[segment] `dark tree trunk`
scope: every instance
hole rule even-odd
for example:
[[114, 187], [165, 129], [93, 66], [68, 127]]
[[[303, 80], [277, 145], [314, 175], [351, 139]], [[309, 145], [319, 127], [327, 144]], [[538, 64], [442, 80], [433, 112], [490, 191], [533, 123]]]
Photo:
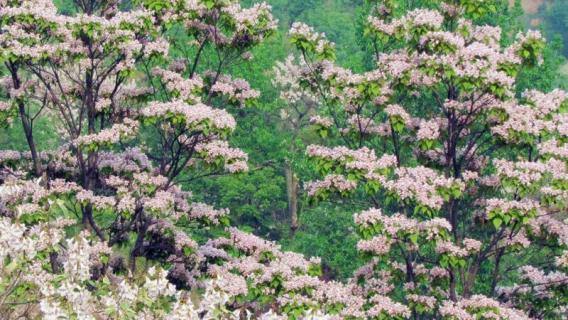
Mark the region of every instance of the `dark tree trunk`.
[[[27, 113], [25, 107], [24, 102], [18, 99], [18, 110], [22, 125], [30, 152], [33, 163], [33, 169], [35, 176], [39, 177], [42, 175], [42, 171], [41, 162], [39, 158], [36, 146], [33, 135], [33, 127], [32, 122]], [[18, 66], [10, 63], [8, 63], [7, 66], [11, 73], [12, 83], [15, 90], [21, 89], [21, 81], [18, 74]]]
[[285, 170], [287, 190], [288, 206], [288, 213], [291, 220], [291, 230], [293, 231], [297, 230], [299, 226], [298, 207], [298, 197], [299, 181], [293, 170], [291, 164], [287, 162], [285, 165]]

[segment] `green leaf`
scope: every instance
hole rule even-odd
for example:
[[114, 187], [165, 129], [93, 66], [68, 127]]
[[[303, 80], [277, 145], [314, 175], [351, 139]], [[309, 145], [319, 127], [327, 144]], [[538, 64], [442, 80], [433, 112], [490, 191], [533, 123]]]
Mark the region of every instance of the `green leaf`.
[[495, 228], [497, 229], [502, 225], [503, 221], [501, 218], [497, 217], [493, 219], [492, 222]]

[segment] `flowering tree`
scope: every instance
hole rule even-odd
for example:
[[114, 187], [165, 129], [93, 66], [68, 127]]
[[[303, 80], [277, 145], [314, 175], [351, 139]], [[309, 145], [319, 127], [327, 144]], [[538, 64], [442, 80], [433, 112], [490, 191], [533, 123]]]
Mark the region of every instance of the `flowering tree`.
[[[235, 119], [224, 110], [216, 109], [201, 102], [201, 93], [211, 97], [223, 94], [231, 101], [247, 101], [259, 95], [242, 80], [233, 80], [220, 74], [223, 60], [207, 85], [195, 73], [201, 50], [212, 38], [228, 56], [257, 44], [275, 27], [269, 9], [265, 4], [244, 10], [236, 2], [180, 4], [166, 1], [147, 1], [142, 7], [126, 12], [118, 11], [118, 1], [83, 1], [75, 3], [76, 16], [61, 16], [50, 1], [9, 1], [2, 8], [2, 27], [3, 59], [11, 74], [11, 81], [6, 81], [9, 101], [2, 102], [2, 112], [11, 116], [13, 107], [18, 108], [30, 149], [35, 175], [44, 174], [47, 185], [58, 177], [75, 184], [61, 192], [72, 192], [80, 203], [82, 219], [102, 240], [106, 235], [93, 216], [108, 209], [120, 207], [108, 231], [110, 244], [122, 242], [129, 231], [137, 231], [140, 244], [152, 219], [147, 217], [146, 202], [151, 201], [150, 207], [165, 209], [173, 204], [175, 191], [174, 180], [187, 168], [204, 166], [233, 172], [246, 171], [246, 153], [228, 146], [226, 139], [236, 126]], [[156, 68], [151, 75], [159, 78], [164, 89], [160, 94], [155, 88], [144, 86], [137, 75], [139, 62], [145, 65], [155, 57], [168, 60], [169, 44], [161, 35], [161, 27], [173, 25], [187, 25], [187, 33], [203, 40], [187, 79], [182, 77], [183, 65], [176, 61], [172, 71]], [[39, 154], [34, 146], [32, 120], [39, 116], [52, 117], [62, 138], [62, 146], [58, 151]], [[150, 151], [127, 147], [128, 141], [146, 136], [147, 127], [158, 127], [161, 139]], [[26, 166], [26, 156], [15, 152], [3, 151], [2, 163], [16, 167]], [[218, 13], [222, 13], [223, 32], [230, 33], [234, 42], [229, 42], [219, 27], [207, 25], [212, 16], [218, 18]], [[258, 16], [254, 23], [247, 18], [253, 10]], [[209, 208], [199, 203], [199, 210], [203, 215]], [[133, 258], [141, 252], [137, 245], [133, 251]], [[162, 157], [152, 157], [156, 148]], [[159, 170], [154, 170], [151, 160], [155, 160]], [[29, 114], [35, 104], [35, 114]], [[141, 141], [142, 146], [152, 143]], [[157, 100], [147, 103], [154, 96]]]
[[[334, 46], [321, 34], [299, 21], [291, 26], [290, 39], [299, 51], [303, 70], [294, 83], [318, 95], [321, 116], [315, 124], [332, 146], [311, 145], [306, 151], [323, 179], [306, 183], [307, 193], [316, 200], [328, 200], [333, 195], [361, 195], [375, 207], [354, 216], [361, 239], [356, 248], [370, 261], [356, 273], [354, 279], [366, 299], [374, 302], [383, 294], [404, 303], [408, 309], [383, 309], [374, 314], [374, 318], [513, 319], [531, 317], [551, 319], [566, 317], [566, 257], [568, 226], [563, 220], [567, 201], [567, 93], [557, 90], [547, 93], [530, 90], [519, 96], [515, 96], [515, 77], [523, 67], [538, 64], [544, 41], [538, 32], [519, 33], [511, 45], [504, 47], [501, 28], [474, 23], [486, 13], [496, 10], [494, 1], [442, 1], [437, 10], [421, 8], [401, 13], [397, 12], [394, 1], [383, 1], [373, 6], [366, 31], [385, 51], [374, 51], [377, 68], [359, 75], [334, 64]], [[502, 307], [497, 300], [523, 312]]]
[[[267, 319], [278, 319], [287, 315], [303, 314], [308, 318], [321, 314], [321, 306], [350, 298], [347, 288], [338, 283], [324, 283], [318, 279], [318, 260], [305, 260], [301, 255], [280, 251], [277, 245], [231, 228], [228, 238], [218, 238], [200, 246], [172, 225], [162, 220], [152, 231], [164, 238], [165, 231], [175, 234], [170, 245], [181, 251], [181, 255], [171, 254], [169, 258], [175, 265], [168, 272], [158, 265], [150, 267], [146, 272], [130, 273], [123, 256], [95, 237], [83, 232], [71, 238], [65, 236], [67, 228], [77, 222], [73, 219], [67, 219], [60, 213], [65, 208], [62, 198], [52, 198], [57, 191], [43, 187], [35, 182], [11, 179], [0, 188], [1, 211], [0, 224], [0, 262], [0, 310], [5, 318], [35, 318], [39, 316], [46, 319], [74, 318], [87, 319], [135, 319], [141, 317], [152, 319], [239, 319], [241, 315], [254, 315]], [[195, 302], [190, 291], [176, 288], [181, 276], [189, 276], [187, 269], [179, 265], [180, 257], [191, 258], [207, 271], [203, 272], [205, 293]], [[297, 302], [314, 301], [299, 310]], [[167, 255], [169, 248], [162, 248]], [[172, 273], [179, 277], [172, 280]]]
[[[476, 19], [494, 8], [491, 1], [460, 0], [440, 4], [440, 10], [418, 9], [399, 15], [389, 0], [375, 7], [367, 30], [393, 50], [376, 53], [377, 69], [360, 75], [334, 65], [334, 45], [304, 24], [295, 23], [290, 38], [301, 52], [300, 63], [286, 62], [276, 83], [286, 89], [285, 98], [303, 108], [297, 115], [312, 113], [317, 105], [322, 114], [311, 118], [317, 132], [334, 146], [310, 146], [307, 152], [324, 178], [307, 184], [307, 194], [320, 201], [334, 195], [364, 194], [375, 206], [354, 216], [361, 239], [357, 247], [369, 261], [346, 283], [321, 280], [320, 260], [282, 251], [278, 245], [228, 226], [228, 211], [197, 202], [177, 184], [203, 175], [246, 171], [247, 155], [227, 142], [237, 123], [227, 110], [252, 103], [259, 94], [244, 81], [227, 75], [231, 63], [252, 58], [249, 51], [272, 33], [276, 25], [266, 3], [244, 9], [234, 0], [144, 0], [121, 12], [118, 0], [76, 0], [71, 15], [61, 15], [50, 0], [17, 1], [0, 0], [0, 58], [10, 76], [1, 80], [0, 126], [20, 118], [30, 152], [0, 151], [0, 314], [8, 318], [149, 319], [403, 319], [407, 318], [488, 319], [563, 318], [566, 307], [568, 226], [561, 220], [567, 200], [566, 129], [567, 96], [564, 92], [514, 94], [515, 77], [523, 65], [537, 64], [544, 44], [538, 33], [520, 34], [512, 45], [502, 48], [499, 28], [478, 25], [464, 17]], [[39, 151], [33, 124], [38, 117], [50, 119], [62, 142], [56, 150]], [[192, 231], [225, 226], [222, 235], [198, 242]]]
[[[19, 115], [31, 150], [35, 147], [33, 120], [39, 116], [51, 119], [62, 143], [57, 150], [22, 152], [3, 150], [0, 157], [0, 313], [8, 318], [41, 317], [48, 319], [68, 318], [235, 319], [244, 316], [272, 319], [323, 317], [325, 313], [365, 316], [364, 300], [353, 292], [351, 285], [319, 280], [320, 268], [318, 259], [305, 260], [301, 255], [282, 251], [277, 245], [233, 228], [226, 229], [226, 237], [219, 237], [200, 244], [188, 232], [204, 226], [228, 226], [227, 211], [192, 201], [190, 193], [182, 190], [175, 182], [190, 171], [237, 172], [246, 170], [246, 154], [228, 145], [227, 138], [236, 126], [234, 118], [225, 110], [212, 105], [247, 104], [259, 94], [245, 82], [220, 73], [234, 59], [251, 58], [247, 53], [276, 27], [267, 5], [259, 5], [243, 10], [236, 1], [144, 1], [129, 11], [119, 11], [117, 1], [73, 1], [75, 15], [61, 16], [51, 1], [3, 1], [0, 9], [2, 57], [11, 77], [2, 81], [4, 89], [0, 111], [4, 122]], [[189, 50], [183, 60], [175, 59], [175, 41], [166, 37], [179, 28], [197, 44], [194, 57]], [[205, 49], [218, 53], [217, 69], [209, 72], [198, 67]], [[206, 292], [194, 302], [189, 291], [204, 288]], [[149, 69], [155, 61], [171, 66]], [[77, 225], [88, 230], [78, 233]], [[183, 43], [177, 49], [187, 49]]]
[[[227, 139], [236, 126], [234, 118], [225, 110], [212, 105], [245, 105], [259, 95], [245, 81], [220, 73], [237, 59], [250, 59], [248, 51], [271, 33], [276, 24], [265, 3], [246, 10], [235, 1], [144, 1], [129, 11], [120, 11], [118, 1], [74, 1], [74, 15], [62, 16], [51, 1], [2, 1], [0, 9], [1, 58], [11, 77], [2, 81], [4, 92], [0, 106], [2, 126], [17, 115], [22, 122], [31, 153], [3, 150], [0, 155], [2, 191], [0, 198], [2, 245], [1, 254], [0, 311], [9, 317], [41, 315], [51, 319], [63, 317], [88, 318], [236, 318], [239, 313], [298, 313], [294, 303], [276, 299], [304, 288], [301, 281], [317, 281], [317, 261], [306, 261], [299, 255], [281, 252], [276, 245], [233, 229], [227, 230], [227, 237], [200, 245], [186, 232], [201, 226], [228, 226], [227, 210], [192, 201], [191, 195], [176, 184], [178, 178], [192, 172], [240, 172], [246, 170], [246, 153], [229, 146]], [[62, 143], [57, 150], [37, 151], [32, 122], [38, 117], [51, 119]], [[173, 29], [180, 29], [197, 45], [193, 57], [190, 51], [184, 52], [184, 61], [177, 60], [175, 50], [187, 49], [187, 42], [178, 44], [168, 37]], [[199, 70], [199, 64], [206, 49], [217, 53], [219, 59], [215, 71]], [[191, 302], [188, 290], [204, 286], [209, 288], [199, 307]], [[95, 239], [87, 232], [74, 236], [76, 220], [95, 234]], [[141, 258], [157, 266], [146, 271], [135, 262]], [[228, 281], [208, 285], [210, 278]], [[171, 66], [148, 69], [151, 63]]]
[[299, 179], [294, 169], [294, 161], [298, 154], [303, 148], [304, 140], [308, 140], [309, 136], [306, 131], [310, 123], [316, 123], [319, 121], [327, 121], [314, 114], [319, 103], [318, 97], [308, 90], [301, 88], [297, 80], [301, 74], [302, 66], [295, 63], [295, 57], [290, 54], [284, 62], [277, 62], [274, 68], [274, 78], [272, 82], [276, 87], [280, 89], [280, 99], [285, 103], [280, 112], [280, 122], [284, 130], [291, 133], [287, 150], [288, 157], [285, 161], [285, 171], [287, 188], [288, 204], [288, 212], [291, 219], [291, 229], [296, 230], [299, 226], [298, 208], [299, 186]]

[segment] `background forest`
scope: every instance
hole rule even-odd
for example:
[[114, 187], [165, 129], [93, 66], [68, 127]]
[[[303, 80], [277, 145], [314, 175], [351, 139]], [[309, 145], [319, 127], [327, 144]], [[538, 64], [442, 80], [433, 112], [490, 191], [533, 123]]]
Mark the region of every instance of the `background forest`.
[[[253, 50], [254, 62], [231, 66], [230, 74], [246, 79], [252, 87], [261, 92], [261, 97], [254, 106], [237, 110], [238, 126], [232, 139], [232, 143], [248, 153], [250, 171], [237, 176], [225, 175], [206, 177], [184, 185], [201, 201], [231, 210], [230, 219], [242, 229], [281, 243], [285, 249], [321, 257], [328, 277], [346, 279], [360, 264], [357, 259], [356, 242], [352, 213], [366, 209], [366, 203], [352, 199], [312, 204], [306, 196], [303, 186], [304, 182], [312, 180], [314, 172], [306, 160], [305, 147], [318, 141], [319, 137], [312, 127], [306, 126], [309, 116], [299, 120], [288, 117], [286, 104], [279, 98], [279, 90], [273, 84], [275, 62], [284, 61], [292, 48], [286, 36], [289, 26], [295, 21], [302, 21], [322, 32], [337, 45], [337, 61], [343, 66], [359, 72], [372, 68], [372, 62], [364, 55], [365, 42], [362, 37], [367, 9], [364, 0], [268, 0], [279, 23], [278, 31], [260, 47]], [[545, 91], [567, 87], [568, 66], [565, 62], [568, 52], [563, 44], [568, 41], [568, 1], [559, 0], [541, 1], [519, 1], [491, 19], [512, 34], [527, 28], [542, 29], [549, 43], [545, 53], [544, 64], [519, 78], [519, 93], [529, 86]], [[26, 144], [17, 121], [10, 129], [1, 129], [0, 144], [2, 149], [26, 150]], [[57, 138], [48, 121], [38, 122], [40, 148], [47, 149], [56, 144]], [[62, 13], [71, 11], [71, 0], [56, 0]], [[421, 0], [407, 1], [408, 7], [420, 7]], [[255, 1], [245, 0], [243, 6], [250, 6]], [[297, 215], [297, 223], [292, 220], [293, 214]], [[122, 3], [126, 8], [130, 4], [126, 1]]]

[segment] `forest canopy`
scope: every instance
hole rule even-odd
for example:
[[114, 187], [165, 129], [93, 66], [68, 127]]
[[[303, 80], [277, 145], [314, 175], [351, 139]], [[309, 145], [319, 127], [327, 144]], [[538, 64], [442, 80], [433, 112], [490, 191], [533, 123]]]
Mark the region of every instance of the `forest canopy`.
[[[0, 0], [0, 318], [11, 319], [420, 319], [468, 320], [566, 319], [568, 315], [568, 96], [562, 42], [567, 39], [564, 1], [550, 1], [531, 14], [524, 14], [520, 0], [333, 0], [327, 1], [147, 0]], [[537, 24], [525, 23], [537, 15], [541, 21]]]

